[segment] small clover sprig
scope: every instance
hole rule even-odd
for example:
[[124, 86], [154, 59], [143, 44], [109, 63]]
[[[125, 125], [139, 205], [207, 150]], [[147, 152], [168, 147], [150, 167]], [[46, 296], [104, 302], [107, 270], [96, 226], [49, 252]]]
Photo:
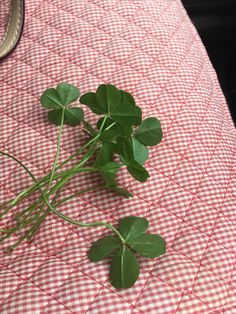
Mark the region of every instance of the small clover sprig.
[[121, 219], [118, 229], [120, 236], [104, 236], [92, 244], [88, 254], [89, 259], [93, 262], [98, 262], [112, 255], [112, 258], [110, 268], [110, 283], [116, 288], [130, 288], [136, 281], [139, 275], [139, 265], [134, 253], [138, 253], [142, 256], [149, 258], [155, 258], [165, 253], [165, 243], [162, 237], [158, 235], [145, 233], [148, 227], [148, 221], [143, 218], [132, 216]]
[[[129, 288], [135, 283], [139, 274], [139, 266], [136, 258], [137, 254], [150, 258], [156, 257], [165, 253], [165, 243], [161, 236], [145, 233], [148, 227], [148, 221], [144, 218], [132, 216], [122, 218], [118, 228], [104, 222], [85, 223], [74, 220], [59, 211], [60, 206], [72, 198], [87, 192], [104, 189], [108, 189], [121, 196], [128, 198], [132, 197], [131, 193], [117, 184], [117, 175], [120, 168], [125, 167], [131, 176], [140, 182], [144, 182], [149, 178], [149, 174], [144, 165], [149, 155], [148, 147], [157, 145], [162, 139], [162, 132], [159, 120], [154, 117], [150, 117], [142, 120], [142, 109], [136, 105], [132, 95], [109, 84], [101, 84], [95, 92], [88, 92], [81, 96], [78, 88], [70, 84], [63, 82], [56, 87], [45, 90], [40, 99], [41, 105], [48, 109], [48, 119], [53, 123], [60, 126], [57, 141], [57, 148], [51, 171], [41, 179], [36, 179], [29, 169], [19, 160], [10, 154], [2, 151], [0, 153], [16, 161], [30, 176], [34, 182], [31, 186], [0, 206], [0, 217], [1, 221], [15, 207], [27, 200], [36, 193], [40, 195], [30, 204], [13, 214], [13, 225], [0, 227], [0, 243], [14, 234], [18, 235], [18, 239], [14, 244], [7, 248], [8, 253], [12, 251], [23, 241], [32, 241], [37, 233], [42, 223], [50, 212], [67, 221], [77, 226], [90, 227], [104, 226], [112, 231], [114, 235], [105, 236], [93, 243], [88, 253], [90, 261], [97, 262], [112, 255], [110, 270], [110, 280], [112, 285], [117, 288]], [[58, 165], [58, 159], [64, 125], [76, 126], [83, 123], [83, 131], [89, 138], [87, 142], [68, 158]], [[101, 183], [95, 186], [89, 186], [61, 199], [60, 195], [66, 184], [78, 173], [88, 173], [95, 172], [101, 177]], [[80, 103], [88, 107], [91, 111], [99, 116], [98, 122], [94, 125], [85, 120], [83, 108], [71, 105], [80, 97]], [[75, 165], [68, 167], [70, 160], [76, 160]]]

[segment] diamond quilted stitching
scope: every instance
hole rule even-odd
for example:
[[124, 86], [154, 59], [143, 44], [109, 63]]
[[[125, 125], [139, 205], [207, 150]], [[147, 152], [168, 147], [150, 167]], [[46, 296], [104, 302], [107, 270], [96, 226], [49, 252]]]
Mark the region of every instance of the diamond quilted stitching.
[[173, 181], [174, 181], [187, 190], [193, 193], [195, 193], [201, 181], [201, 179], [203, 175], [202, 171], [192, 164], [187, 161], [182, 161], [178, 166], [174, 173], [173, 177], [172, 175]]
[[162, 142], [158, 147], [157, 149], [153, 151], [150, 157], [150, 165], [162, 173], [170, 177], [171, 177], [180, 161], [181, 157], [180, 155], [175, 152], [170, 148]]
[[224, 198], [226, 193], [225, 186], [219, 183], [207, 175], [204, 175], [203, 179], [199, 187], [197, 195], [200, 198], [205, 202], [219, 210], [221, 208], [222, 202]]
[[148, 212], [150, 208], [150, 204], [143, 200], [138, 197], [139, 196], [134, 195], [133, 198], [128, 200], [124, 199], [121, 200], [114, 209], [112, 215], [114, 217], [118, 218], [122, 218], [123, 216], [127, 216], [131, 215], [138, 216], [144, 215], [145, 216], [147, 212]]
[[[9, 136], [9, 132], [11, 133], [15, 130], [18, 125], [18, 122], [13, 119], [7, 115], [3, 114], [2, 114], [1, 118], [0, 135], [0, 140], [3, 145], [5, 141], [6, 142]], [[7, 128], [7, 132], [6, 130]]]
[[[143, 78], [141, 82], [138, 84], [136, 89], [133, 93], [134, 98], [136, 99], [136, 97], [141, 99], [140, 102], [145, 102], [149, 105], [155, 105], [157, 101], [157, 98], [161, 91], [161, 87], [156, 84], [152, 82], [148, 79], [147, 78]], [[135, 57], [134, 57], [135, 59], [137, 58]]]
[[66, 36], [59, 39], [55, 44], [53, 48], [53, 52], [54, 51], [58, 54], [66, 59], [70, 58], [79, 48], [81, 46], [81, 42], [76, 40], [76, 39], [69, 37]]
[[87, 242], [84, 238], [80, 237], [74, 232], [70, 232], [67, 236], [60, 249], [61, 250], [57, 252], [56, 256], [67, 263], [75, 267], [80, 263], [82, 259], [86, 257], [86, 254], [88, 250], [90, 242]]
[[47, 23], [52, 19], [53, 15], [55, 15], [56, 11], [56, 7], [50, 3], [45, 3], [45, 4], [40, 6], [36, 12], [34, 13], [34, 17], [38, 19]]
[[58, 303], [56, 300], [52, 299], [51, 299], [49, 303], [42, 309], [40, 313], [43, 314], [59, 313], [62, 314], [71, 314], [71, 311], [67, 309], [63, 305]]
[[193, 292], [199, 299], [212, 308], [216, 308], [221, 306], [225, 304], [226, 300], [228, 285], [221, 280], [215, 277], [211, 276], [211, 272], [206, 269], [202, 266], [195, 282], [195, 284]]
[[[148, 220], [150, 221], [149, 232], [155, 234], [160, 234], [166, 241], [169, 246], [170, 246], [176, 235], [177, 231], [179, 228], [182, 222], [182, 220], [172, 213], [164, 208], [158, 205], [153, 205], [150, 209], [147, 215]], [[157, 223], [152, 223], [155, 221]]]
[[[12, 255], [1, 254], [1, 273], [4, 279], [4, 299], [0, 307], [3, 313], [88, 313], [106, 312], [139, 314], [148, 313], [234, 313], [235, 295], [235, 213], [235, 130], [216, 76], [203, 46], [180, 1], [107, 0], [51, 0], [42, 1], [27, 0], [26, 5], [26, 22], [23, 36], [19, 45], [13, 54], [1, 64], [1, 112], [6, 121], [1, 132], [3, 149], [17, 155], [38, 177], [42, 176], [42, 170], [51, 171], [50, 160], [59, 130], [46, 121], [46, 113], [36, 103], [43, 90], [61, 81], [67, 81], [78, 86], [82, 93], [95, 90], [100, 83], [110, 83], [133, 93], [137, 104], [143, 109], [143, 117], [154, 116], [160, 118], [164, 134], [164, 141], [156, 148], [151, 148], [148, 166], [151, 177], [142, 187], [122, 169], [118, 183], [135, 193], [132, 200], [121, 199], [105, 193], [88, 193], [60, 208], [64, 213], [86, 220], [101, 219], [117, 223], [119, 217], [127, 215], [146, 216], [150, 221], [150, 232], [161, 234], [167, 241], [168, 253], [157, 260], [140, 259], [142, 269], [140, 279], [132, 289], [125, 291], [115, 291], [108, 282], [108, 261], [95, 265], [87, 260], [86, 254], [92, 239], [96, 240], [105, 229], [89, 230], [73, 227], [52, 215], [47, 218], [33, 244], [22, 244]], [[1, 200], [11, 197], [14, 193], [31, 184], [31, 179], [10, 161], [6, 164], [4, 157], [1, 163]], [[60, 160], [65, 158], [86, 139], [77, 135], [79, 131], [65, 128]], [[83, 176], [69, 183], [65, 192], [70, 194], [81, 186], [98, 183], [97, 176]], [[5, 25], [9, 1], [3, 0], [1, 4], [0, 33]], [[86, 119], [94, 121], [94, 115], [86, 110]], [[51, 153], [50, 159], [44, 156], [45, 149]], [[4, 242], [3, 248], [17, 239]], [[206, 174], [201, 182], [201, 173]], [[70, 271], [75, 272], [67, 279]], [[202, 265], [198, 273], [198, 263]]]
[[[97, 221], [105, 221], [109, 223], [112, 223], [112, 219], [108, 216], [102, 212], [97, 210], [95, 212], [94, 207], [89, 204], [85, 207], [81, 213], [78, 218], [79, 221], [87, 223], [91, 223]], [[75, 228], [77, 229], [76, 231], [79, 235], [83, 237], [89, 241], [95, 241], [104, 230], [106, 230], [105, 227], [96, 227], [96, 232], [91, 228]]]
[[100, 291], [99, 295], [95, 298], [92, 304], [92, 305], [87, 312], [88, 313], [99, 314], [101, 310], [105, 306], [107, 313], [117, 313], [121, 314], [124, 313], [129, 314], [131, 313], [131, 309], [130, 305], [113, 293], [104, 289]]
[[42, 252], [38, 249], [33, 246], [22, 254], [8, 264], [8, 268], [20, 278], [24, 279], [24, 280], [31, 277], [33, 273], [37, 270], [39, 266], [47, 262], [48, 258], [47, 254]]
[[49, 55], [45, 61], [42, 61], [39, 67], [39, 69], [42, 73], [47, 75], [53, 78], [53, 79], [57, 79], [57, 78], [65, 67], [65, 63], [60, 56], [53, 54]]
[[122, 63], [124, 63], [130, 56], [135, 49], [133, 45], [129, 43], [127, 43], [127, 41], [123, 39], [118, 37], [119, 38], [114, 38], [107, 46], [104, 52], [104, 54], [110, 58], [111, 58], [117, 62]]
[[209, 148], [206, 150], [202, 143], [198, 140], [195, 140], [190, 143], [190, 144], [187, 151], [186, 152], [185, 157], [188, 159], [199, 168], [203, 170], [205, 170], [211, 159], [215, 149]]
[[[181, 299], [181, 293], [165, 283], [156, 279], [156, 278], [151, 276], [147, 284], [145, 289], [140, 296], [136, 304], [136, 308], [149, 313], [156, 313], [157, 311], [164, 314], [176, 312], [179, 303]], [[165, 296], [168, 295], [168, 298]], [[152, 301], [155, 299], [155, 302]]]
[[36, 243], [38, 248], [44, 251], [48, 254], [52, 254], [56, 252], [57, 252], [65, 240], [67, 235], [69, 232], [68, 228], [58, 220], [56, 220], [51, 216], [49, 216], [44, 222], [41, 226], [40, 230], [41, 232], [37, 234], [37, 241]]
[[100, 52], [102, 52], [110, 41], [112, 36], [106, 32], [102, 30], [95, 29], [87, 36], [83, 42], [85, 44], [89, 47], [91, 47]]
[[26, 155], [27, 153], [38, 139], [39, 137], [39, 133], [38, 133], [27, 125], [22, 124], [16, 127], [18, 128], [14, 128], [14, 130], [8, 140], [8, 143], [5, 145], [8, 150], [12, 153], [22, 157]]
[[178, 290], [181, 291], [185, 290], [189, 288], [191, 290], [195, 277], [200, 266], [196, 263], [194, 263], [189, 259], [177, 252], [170, 250], [163, 256], [158, 259], [151, 272], [152, 276], [159, 278], [164, 282], [169, 284]]
[[31, 283], [30, 282], [26, 282], [26, 283], [20, 285], [10, 296], [0, 307], [2, 313], [16, 314], [25, 313], [29, 314], [32, 313], [36, 313], [40, 311], [41, 307], [47, 304], [50, 297], [44, 292], [40, 290]]
[[225, 247], [229, 249], [233, 252], [235, 252], [236, 238], [236, 233], [235, 226], [234, 222], [230, 221], [227, 217], [225, 217], [222, 215], [220, 215], [217, 221], [217, 224], [214, 229], [213, 236], [217, 241]]
[[179, 305], [179, 307], [176, 313], [180, 314], [185, 313], [191, 314], [202, 313], [209, 313], [210, 310], [208, 306], [203, 302], [194, 296], [189, 296], [186, 294], [184, 294], [182, 299]]
[[[29, 94], [36, 96], [38, 99], [40, 95], [41, 97], [42, 91], [46, 89], [46, 87], [51, 86], [54, 82], [52, 84], [52, 78], [39, 72], [35, 70], [34, 69], [34, 73], [32, 75], [31, 79], [26, 83], [25, 88], [26, 92], [31, 93]], [[39, 105], [36, 107], [40, 108]]]
[[236, 309], [236, 305], [235, 300], [236, 290], [235, 286], [234, 286], [230, 288], [228, 296], [226, 305], [224, 307], [224, 312], [225, 314], [229, 314], [233, 313]]
[[226, 249], [219, 243], [212, 239], [211, 239], [204, 257], [202, 261], [202, 265], [206, 266], [209, 270], [211, 270], [221, 278], [225, 279], [225, 281], [229, 281], [231, 278], [234, 266], [235, 259], [235, 255]]
[[82, 274], [76, 270], [64, 284], [60, 288], [56, 293], [56, 297], [58, 301], [71, 311], [75, 313], [84, 313], [87, 311], [94, 299], [97, 294], [97, 290], [101, 287], [97, 282]]
[[225, 215], [230, 220], [233, 222], [236, 218], [236, 214], [235, 210], [236, 206], [236, 200], [235, 196], [228, 192], [224, 200], [221, 211], [223, 215]]
[[127, 24], [125, 28], [119, 35], [119, 37], [121, 37], [125, 39], [130, 43], [137, 46], [140, 45], [140, 49], [143, 42], [146, 32], [135, 25], [131, 24]]
[[113, 75], [117, 69], [118, 65], [117, 62], [116, 62], [110, 58], [105, 56], [99, 56], [91, 66], [91, 68], [90, 72], [103, 81], [108, 82]]
[[40, 33], [46, 26], [47, 24], [39, 19], [33, 18], [29, 19], [31, 20], [26, 21], [24, 28], [23, 34], [24, 36], [33, 40], [35, 40]]
[[4, 301], [12, 292], [12, 291], [16, 290], [18, 286], [22, 283], [23, 283], [23, 279], [19, 278], [20, 277], [15, 276], [15, 274], [10, 271], [10, 270], [2, 268], [2, 270], [0, 270], [0, 275], [1, 289], [0, 304], [4, 302]]
[[150, 178], [144, 186], [140, 183], [136, 183], [134, 180], [130, 185], [129, 190], [135, 194], [140, 195], [140, 198], [147, 202], [158, 202], [159, 199], [161, 195], [169, 180], [168, 178], [164, 176], [159, 172], [148, 166], [145, 168], [148, 170], [150, 174]]
[[[96, 50], [86, 46], [87, 45], [84, 45], [78, 44], [78, 46], [74, 55], [72, 56], [71, 61], [82, 68], [83, 69], [88, 70], [95, 61], [99, 55], [99, 54]], [[63, 45], [62, 46], [63, 48]]]
[[165, 207], [172, 213], [176, 215], [181, 218], [184, 216], [190, 205], [193, 198], [193, 195], [189, 192], [188, 192], [180, 186], [175, 183], [176, 182], [170, 181], [162, 196], [160, 200], [160, 204], [164, 207]]
[[[19, 91], [11, 100], [4, 109], [4, 114], [5, 112], [8, 117], [8, 119], [12, 118], [18, 121], [21, 121], [25, 119], [29, 114], [32, 109], [32, 106], [36, 105], [36, 102], [38, 103], [34, 96], [31, 95], [23, 91]], [[4, 134], [4, 130], [8, 133], [8, 137], [11, 132], [9, 132], [9, 128], [14, 124], [13, 120], [11, 123], [8, 123], [8, 127], [3, 128], [3, 130], [1, 130], [1, 134]], [[3, 114], [3, 118], [4, 120], [4, 116]], [[2, 139], [1, 142], [2, 144]]]
[[[126, 25], [126, 20], [119, 15], [115, 13], [107, 13], [101, 20], [98, 25], [98, 27], [108, 33], [112, 36], [118, 35], [119, 33], [123, 31]], [[116, 27], [113, 26], [116, 25]]]
[[190, 226], [189, 226], [185, 223], [183, 223], [179, 229], [176, 235], [176, 237], [172, 245], [173, 248], [177, 251], [185, 255], [186, 257], [191, 259], [199, 263], [201, 261], [209, 240], [209, 236]]
[[205, 203], [200, 199], [198, 198], [194, 198], [193, 202], [192, 202], [188, 211], [184, 219], [187, 223], [192, 225], [203, 232], [209, 234], [211, 234], [212, 229], [215, 223], [216, 219], [218, 215], [218, 211], [211, 206]]
[[8, 75], [5, 79], [6, 83], [10, 85], [14, 85], [15, 87], [15, 88], [24, 90], [24, 88], [26, 84], [30, 79], [32, 75], [31, 72], [31, 67], [19, 61], [14, 65], [8, 73]]
[[69, 2], [65, 1], [63, 1], [62, 6], [63, 10], [70, 12], [78, 16], [80, 15], [83, 10], [85, 10], [86, 7], [88, 7], [88, 5], [87, 1], [83, 0], [81, 0], [78, 4], [78, 1], [74, 0], [73, 0]]
[[65, 263], [54, 258], [51, 258], [41, 265], [30, 279], [33, 283], [41, 289], [45, 291], [50, 294], [54, 294], [57, 290], [64, 282], [70, 275], [74, 270], [72, 267], [66, 264]]
[[[138, 280], [132, 288], [133, 289], [125, 290], [123, 289], [117, 290], [110, 286], [109, 282], [108, 282], [104, 285], [115, 294], [121, 296], [119, 297], [132, 305], [135, 305], [139, 299], [139, 298], [142, 293], [143, 289], [144, 289], [149, 277], [149, 273], [147, 272], [141, 271], [139, 278], [139, 282]], [[142, 268], [142, 261], [140, 264]]]

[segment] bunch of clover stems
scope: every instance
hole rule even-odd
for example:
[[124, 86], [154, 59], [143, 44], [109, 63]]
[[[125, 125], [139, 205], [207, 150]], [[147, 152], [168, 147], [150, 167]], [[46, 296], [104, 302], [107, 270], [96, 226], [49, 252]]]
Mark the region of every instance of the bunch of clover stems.
[[[165, 252], [164, 240], [159, 236], [144, 233], [149, 225], [146, 219], [133, 216], [123, 218], [118, 229], [108, 223], [100, 221], [88, 224], [74, 220], [58, 211], [58, 207], [74, 197], [90, 191], [105, 189], [109, 189], [122, 196], [128, 198], [132, 197], [132, 194], [117, 185], [116, 174], [121, 167], [126, 166], [128, 171], [137, 181], [145, 182], [149, 176], [148, 171], [142, 166], [148, 158], [148, 146], [156, 146], [162, 139], [161, 123], [155, 118], [151, 117], [142, 121], [142, 111], [135, 103], [132, 95], [109, 84], [103, 84], [98, 87], [95, 93], [89, 92], [80, 97], [80, 102], [90, 108], [92, 112], [101, 116], [95, 128], [85, 119], [83, 109], [69, 106], [79, 98], [80, 94], [76, 87], [67, 83], [61, 83], [55, 88], [48, 88], [41, 97], [41, 105], [49, 110], [48, 115], [48, 120], [59, 126], [56, 154], [51, 171], [41, 179], [37, 180], [30, 170], [17, 158], [1, 150], [0, 153], [14, 160], [27, 172], [34, 182], [31, 186], [24, 190], [12, 199], [0, 205], [0, 220], [15, 207], [33, 195], [37, 190], [40, 196], [28, 206], [13, 216], [14, 226], [0, 229], [0, 242], [21, 230], [26, 230], [13, 245], [7, 248], [8, 253], [12, 251], [23, 241], [32, 241], [36, 234], [41, 224], [47, 216], [51, 212], [70, 223], [83, 227], [105, 226], [113, 231], [115, 237], [105, 237], [92, 244], [89, 254], [90, 261], [98, 261], [114, 254], [110, 270], [111, 284], [118, 288], [127, 288], [133, 285], [139, 275], [139, 268], [133, 252], [152, 258], [160, 255]], [[91, 138], [87, 142], [68, 158], [58, 165], [58, 159], [64, 123], [74, 127], [82, 122], [85, 133]], [[100, 176], [103, 183], [80, 190], [59, 200], [60, 193], [64, 186], [77, 174], [84, 172], [97, 172]], [[69, 169], [62, 170], [72, 159], [76, 159], [77, 163]], [[120, 162], [114, 161], [114, 156], [119, 156]], [[125, 268], [124, 260], [128, 260]], [[129, 270], [131, 264], [133, 272]]]
[[[59, 206], [71, 199], [86, 192], [103, 189], [110, 189], [105, 184], [101, 184], [80, 190], [73, 194], [68, 196], [57, 202], [56, 201], [59, 195], [60, 189], [76, 174], [84, 172], [97, 172], [98, 170], [94, 167], [83, 167], [95, 153], [99, 146], [98, 143], [98, 139], [107, 117], [105, 116], [99, 132], [89, 141], [76, 152], [56, 167], [60, 148], [61, 136], [64, 123], [64, 109], [63, 111], [58, 138], [56, 155], [51, 172], [38, 181], [30, 170], [14, 156], [4, 152], [0, 152], [0, 154], [7, 156], [14, 160], [26, 170], [35, 183], [12, 199], [1, 205], [1, 209], [5, 209], [0, 214], [0, 219], [10, 211], [14, 207], [33, 194], [37, 190], [40, 192], [41, 196], [33, 203], [15, 216], [14, 219], [17, 223], [15, 226], [7, 229], [0, 229], [0, 233], [6, 234], [0, 238], [0, 242], [11, 236], [13, 233], [34, 223], [32, 227], [14, 244], [7, 250], [12, 251], [24, 240], [31, 241], [37, 232], [40, 225], [49, 213], [51, 211], [60, 217], [73, 224], [83, 227], [87, 227], [104, 226], [110, 229], [118, 235], [123, 242], [122, 237], [116, 229], [110, 224], [103, 222], [97, 222], [89, 224], [78, 222], [62, 214], [55, 209]], [[61, 172], [55, 173], [55, 171], [60, 169], [70, 161], [82, 153], [88, 147], [90, 147], [77, 165], [70, 169]], [[56, 179], [60, 179], [50, 190], [51, 183]], [[49, 202], [49, 198], [55, 194], [51, 203]], [[47, 211], [43, 212], [45, 205], [47, 205]], [[105, 130], [109, 130], [112, 126], [108, 126]], [[115, 190], [115, 186], [110, 188]], [[41, 189], [46, 186], [45, 190]], [[127, 192], [127, 197], [130, 195]]]

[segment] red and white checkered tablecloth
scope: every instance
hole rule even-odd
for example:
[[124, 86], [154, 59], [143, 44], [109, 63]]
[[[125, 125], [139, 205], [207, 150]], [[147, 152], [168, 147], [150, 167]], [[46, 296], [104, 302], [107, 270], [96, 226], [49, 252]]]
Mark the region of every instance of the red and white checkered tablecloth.
[[[73, 227], [53, 215], [48, 216], [33, 244], [23, 244], [10, 255], [0, 251], [0, 313], [5, 314], [44, 314], [48, 313], [75, 314], [145, 314], [236, 313], [236, 161], [236, 132], [214, 70], [196, 31], [179, 0], [26, 0], [26, 18], [23, 36], [19, 45], [13, 54], [0, 65], [0, 148], [20, 159], [38, 177], [49, 171], [55, 154], [58, 129], [47, 122], [46, 112], [39, 104], [39, 97], [44, 89], [63, 80], [76, 85], [82, 92], [94, 91], [100, 83], [111, 83], [133, 94], [137, 103], [143, 110], [145, 116], [155, 116], [161, 120], [165, 138], [159, 146], [152, 149], [147, 167], [152, 177], [144, 184], [137, 183], [127, 173], [122, 173], [119, 178], [122, 185], [135, 194], [132, 200], [124, 199], [106, 191], [85, 194], [61, 208], [64, 213], [76, 219], [88, 222], [101, 219], [116, 224], [120, 217], [131, 215], [147, 217], [150, 221], [150, 232], [160, 234], [166, 239], [168, 247], [167, 254], [153, 260], [141, 259], [141, 275], [134, 287], [128, 290], [115, 290], [108, 282], [108, 261], [92, 264], [86, 256], [90, 243], [104, 233], [105, 228], [87, 229]], [[31, 183], [30, 178], [11, 160], [1, 156], [0, 163], [0, 197], [1, 201], [13, 196]], [[60, 159], [67, 158], [85, 139], [78, 128], [65, 127]], [[85, 176], [72, 182], [66, 189], [72, 191], [96, 181], [96, 176]], [[3, 0], [0, 4], [0, 35], [2, 35], [9, 7], [9, 0]], [[88, 121], [92, 114], [86, 110]]]

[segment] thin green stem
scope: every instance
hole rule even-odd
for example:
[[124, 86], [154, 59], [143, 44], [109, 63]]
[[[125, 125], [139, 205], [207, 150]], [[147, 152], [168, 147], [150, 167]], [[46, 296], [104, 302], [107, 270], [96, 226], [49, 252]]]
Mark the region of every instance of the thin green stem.
[[94, 191], [104, 189], [107, 187], [104, 185], [96, 185], [98, 186], [87, 188], [88, 189], [83, 189], [76, 192], [75, 193], [68, 196], [59, 201], [60, 202], [55, 203], [55, 207], [56, 205], [57, 207], [71, 199], [77, 196], [85, 193], [90, 191]]
[[109, 116], [105, 115], [102, 123], [99, 129], [99, 131], [95, 137], [94, 137], [84, 145], [76, 152], [73, 154], [63, 162], [59, 165], [61, 167], [72, 159], [78, 155], [90, 145], [92, 144], [100, 137], [101, 133], [102, 130], [108, 117]]
[[[40, 184], [41, 184], [49, 178], [50, 174], [47, 175], [37, 181], [36, 179], [27, 167], [18, 160], [18, 159], [11, 155], [7, 153], [0, 151], [0, 154], [7, 156], [13, 159], [14, 160], [24, 168], [27, 173], [28, 173], [35, 183], [30, 187], [26, 189], [19, 194], [11, 201], [11, 205], [14, 206], [16, 205], [19, 199], [23, 197], [28, 193], [32, 191], [32, 193], [37, 189], [41, 192], [39, 189]], [[76, 156], [82, 153], [87, 147], [95, 142], [99, 137], [103, 128], [108, 117], [109, 116], [105, 116], [103, 120], [102, 124], [97, 135], [80, 148], [77, 152], [73, 154], [56, 167], [55, 168], [54, 172], [55, 171], [63, 166]], [[104, 130], [107, 130], [112, 127], [115, 123], [115, 122], [108, 127]]]
[[7, 152], [0, 151], [0, 154], [4, 155], [12, 159], [18, 163], [29, 175], [33, 180], [33, 181], [37, 182], [37, 180], [30, 170], [19, 160], [15, 157], [10, 154], [6, 153]]
[[[43, 207], [42, 205], [39, 211], [37, 216], [41, 216], [39, 218], [33, 226], [29, 231], [27, 231], [26, 235], [25, 239], [26, 238], [30, 241], [32, 240], [34, 236], [37, 232], [41, 224], [47, 216], [49, 214], [50, 210], [51, 209], [48, 209], [44, 212], [42, 216], [39, 215], [43, 212]], [[53, 198], [51, 204], [54, 204], [56, 200], [59, 196], [60, 195], [60, 191], [59, 189]]]
[[57, 147], [55, 158], [53, 163], [53, 167], [52, 168], [48, 185], [49, 188], [53, 180], [54, 174], [56, 170], [57, 163], [60, 150], [60, 146], [62, 134], [64, 123], [65, 112], [65, 108], [63, 107], [62, 111], [61, 122], [58, 136]]
[[[42, 184], [46, 184], [46, 180], [48, 179], [50, 174], [49, 174], [47, 175], [38, 181], [30, 187], [26, 189], [19, 194], [13, 199], [12, 199], [6, 203], [9, 203], [10, 203], [11, 206], [15, 206], [16, 205], [23, 200], [20, 198], [23, 197], [25, 198], [29, 196], [38, 189], [38, 186]], [[74, 168], [67, 170], [54, 174], [54, 179], [56, 179], [64, 176], [73, 172], [76, 173], [85, 172], [94, 172], [98, 170], [96, 168], [88, 167], [81, 167], [80, 169], [76, 169], [76, 172]], [[2, 204], [5, 206], [6, 204]], [[31, 193], [28, 195], [26, 194]], [[0, 217], [1, 219], [1, 214]]]
[[73, 175], [79, 171], [80, 167], [84, 165], [92, 156], [96, 150], [97, 149], [90, 149], [84, 156], [81, 160], [76, 166], [72, 172], [67, 175], [66, 175], [60, 180], [59, 180], [51, 190], [50, 193], [52, 194], [58, 190], [56, 189], [58, 189], [70, 180], [73, 176]]
[[60, 212], [53, 207], [51, 209], [56, 215], [70, 223], [78, 226], [85, 227], [92, 227], [103, 226], [111, 230], [118, 236], [122, 243], [125, 243], [125, 240], [117, 229], [113, 226], [105, 222], [96, 222], [88, 224], [87, 223], [79, 222], [73, 219], [72, 219], [65, 215]]

